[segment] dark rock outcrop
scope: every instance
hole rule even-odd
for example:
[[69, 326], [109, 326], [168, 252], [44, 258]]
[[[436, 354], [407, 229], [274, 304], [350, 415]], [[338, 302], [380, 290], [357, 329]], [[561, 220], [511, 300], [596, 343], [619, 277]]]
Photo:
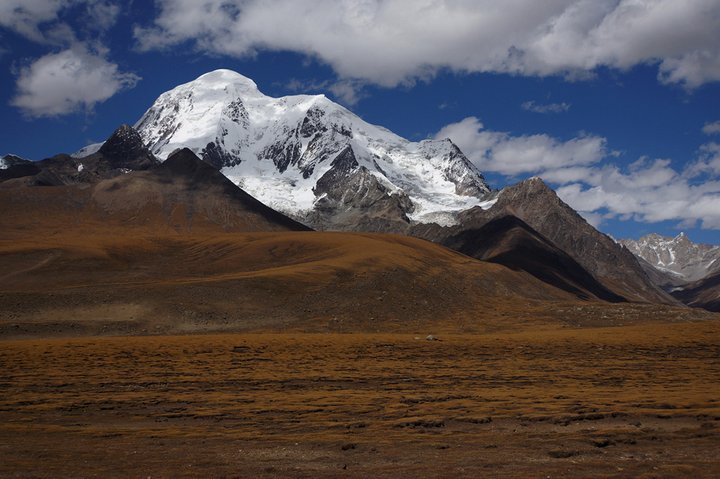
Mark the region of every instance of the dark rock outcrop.
[[38, 174], [40, 170], [34, 162], [18, 157], [19, 156], [9, 154], [2, 157], [1, 162], [5, 164], [5, 168], [0, 168], [0, 181], [16, 178], [31, 176]]
[[65, 154], [60, 154], [36, 162], [16, 161], [8, 170], [0, 170], [0, 181], [18, 178], [24, 178], [25, 184], [37, 186], [55, 186], [79, 183], [92, 183], [124, 174], [130, 171], [140, 171], [155, 167], [160, 163], [143, 144], [140, 135], [131, 127], [127, 125], [122, 125], [114, 131], [97, 152], [78, 158]]
[[107, 139], [96, 155], [101, 156], [111, 167], [116, 169], [143, 170], [153, 167], [159, 163], [152, 153], [146, 148], [141, 137], [137, 131], [129, 125], [123, 124], [115, 130], [111, 136]]
[[214, 142], [209, 142], [200, 154], [203, 160], [217, 169], [221, 168], [225, 165], [232, 165], [237, 164], [237, 161], [221, 148]]

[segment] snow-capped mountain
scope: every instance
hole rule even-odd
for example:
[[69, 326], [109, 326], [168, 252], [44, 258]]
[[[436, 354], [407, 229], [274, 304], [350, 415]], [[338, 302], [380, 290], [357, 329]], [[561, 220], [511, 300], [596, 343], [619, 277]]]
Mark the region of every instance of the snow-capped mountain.
[[262, 94], [253, 81], [231, 70], [216, 70], [162, 94], [135, 125], [144, 142], [161, 161], [178, 148], [187, 147], [216, 167], [247, 192], [273, 208], [322, 228], [363, 227], [367, 229], [390, 229], [386, 221], [452, 223], [455, 213], [475, 206], [488, 207], [493, 204], [493, 194], [481, 174], [450, 140], [408, 141], [384, 128], [367, 123], [356, 115], [322, 95], [299, 95], [274, 98]]
[[694, 243], [683, 232], [675, 237], [665, 237], [658, 234], [649, 234], [637, 240], [621, 240], [620, 243], [629, 249], [632, 253], [641, 258], [660, 271], [686, 282], [696, 281], [707, 276], [712, 273], [720, 270], [720, 246]]

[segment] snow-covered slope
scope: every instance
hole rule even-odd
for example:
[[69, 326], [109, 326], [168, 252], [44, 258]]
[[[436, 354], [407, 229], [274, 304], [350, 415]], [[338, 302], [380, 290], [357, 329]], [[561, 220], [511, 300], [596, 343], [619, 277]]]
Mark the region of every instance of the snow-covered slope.
[[646, 261], [658, 270], [687, 282], [695, 281], [703, 278], [716, 271], [720, 271], [720, 246], [693, 243], [683, 232], [673, 238], [662, 236], [658, 234], [649, 234], [637, 240], [621, 240], [620, 243], [627, 247], [632, 253]]
[[71, 154], [72, 158], [82, 158], [98, 152], [105, 142], [99, 142], [101, 143], [96, 143], [88, 145]]
[[146, 144], [161, 161], [178, 148], [187, 147], [218, 168], [235, 183], [267, 205], [298, 218], [315, 218], [315, 222], [333, 226], [332, 219], [349, 210], [381, 211], [418, 222], [452, 222], [453, 213], [478, 205], [491, 207], [493, 196], [482, 175], [450, 140], [410, 142], [384, 128], [367, 123], [350, 111], [321, 95], [301, 95], [272, 98], [261, 93], [253, 81], [231, 70], [216, 70], [162, 94], [135, 126]]

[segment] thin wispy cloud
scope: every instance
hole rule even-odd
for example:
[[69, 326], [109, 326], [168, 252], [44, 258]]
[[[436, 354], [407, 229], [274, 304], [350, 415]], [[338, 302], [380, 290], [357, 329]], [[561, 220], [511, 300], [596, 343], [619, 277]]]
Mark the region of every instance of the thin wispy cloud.
[[[114, 26], [120, 13], [120, 5], [116, 2], [100, 0], [3, 0], [0, 4], [0, 26], [10, 30], [35, 42], [53, 44], [71, 37], [74, 41], [76, 37], [67, 20], [67, 16], [83, 18], [86, 29], [94, 33], [103, 32]], [[57, 37], [57, 30], [66, 31], [63, 36]]]
[[706, 123], [703, 127], [702, 130], [706, 135], [713, 135], [720, 134], [720, 120]]
[[31, 40], [38, 42], [45, 42], [45, 36], [39, 27], [41, 25], [56, 21], [60, 10], [66, 7], [68, 2], [57, 0], [44, 1], [8, 0], [3, 0], [0, 4], [0, 26], [13, 31]]
[[361, 81], [351, 80], [346, 79], [342, 80], [301, 80], [296, 78], [292, 78], [283, 86], [288, 90], [292, 92], [302, 93], [317, 92], [326, 92], [330, 93], [332, 97], [344, 104], [350, 106], [356, 105], [360, 100], [366, 96], [365, 87], [365, 83]]
[[521, 108], [527, 111], [544, 114], [551, 113], [561, 113], [570, 110], [571, 104], [563, 102], [561, 103], [557, 103], [541, 104], [534, 101], [527, 101], [521, 104]]

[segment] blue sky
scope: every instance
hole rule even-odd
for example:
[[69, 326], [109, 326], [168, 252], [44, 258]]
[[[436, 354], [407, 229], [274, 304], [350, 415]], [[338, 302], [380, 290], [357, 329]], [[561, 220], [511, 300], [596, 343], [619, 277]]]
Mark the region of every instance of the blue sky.
[[0, 151], [36, 160], [104, 139], [121, 123], [134, 123], [161, 93], [216, 68], [230, 68], [252, 78], [263, 92], [272, 96], [323, 92], [372, 123], [380, 124], [411, 140], [450, 136], [497, 188], [531, 176], [541, 176], [569, 203], [603, 231], [619, 238], [635, 238], [653, 231], [672, 236], [684, 230], [696, 241], [720, 244], [720, 0], [548, 0], [468, 1], [412, 0], [293, 1], [169, 0], [123, 2], [110, 0], [4, 0], [0, 6]]

